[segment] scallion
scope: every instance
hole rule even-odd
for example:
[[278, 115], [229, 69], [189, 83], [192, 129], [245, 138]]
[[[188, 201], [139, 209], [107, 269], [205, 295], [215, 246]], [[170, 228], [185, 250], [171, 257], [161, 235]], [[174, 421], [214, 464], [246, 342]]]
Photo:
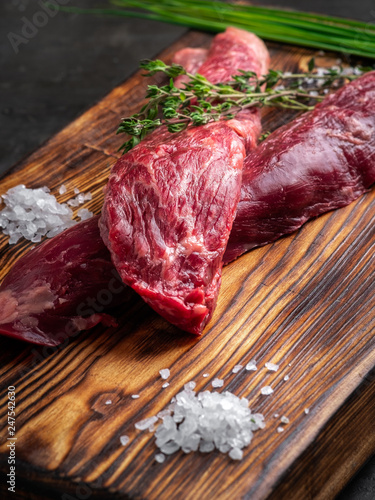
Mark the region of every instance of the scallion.
[[60, 7], [61, 10], [73, 12], [90, 13], [101, 15], [136, 17], [182, 25], [206, 31], [215, 32], [223, 31], [227, 26], [233, 26], [251, 31], [267, 40], [304, 46], [319, 49], [341, 52], [348, 55], [354, 55], [369, 58], [375, 58], [375, 27], [374, 23], [368, 23], [336, 17], [286, 10], [210, 0], [160, 0], [156, 2], [152, 0], [108, 0], [116, 8], [90, 9], [81, 9], [73, 7]]

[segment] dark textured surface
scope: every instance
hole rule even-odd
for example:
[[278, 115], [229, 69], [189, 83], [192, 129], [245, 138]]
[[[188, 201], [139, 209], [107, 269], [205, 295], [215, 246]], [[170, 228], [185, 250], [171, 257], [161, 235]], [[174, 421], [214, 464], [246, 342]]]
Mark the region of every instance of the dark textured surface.
[[[19, 46], [19, 53], [15, 54], [8, 39], [9, 32], [20, 33], [24, 22], [23, 15], [29, 19], [41, 9], [38, 3], [30, 0], [12, 0], [0, 4], [0, 62], [1, 66], [0, 89], [0, 173], [5, 172], [14, 163], [37, 147], [48, 138], [97, 101], [116, 85], [134, 72], [140, 58], [153, 56], [176, 39], [184, 32], [184, 28], [142, 21], [78, 16], [59, 13], [48, 21], [27, 43]], [[375, 8], [372, 0], [355, 1], [347, 0], [326, 1], [317, 0], [312, 4], [296, 0], [283, 1], [279, 0], [277, 4], [303, 8], [360, 19], [369, 22], [375, 22]], [[338, 500], [373, 500], [375, 496], [375, 456], [340, 495]], [[76, 1], [77, 5], [99, 5], [103, 2]], [[264, 0], [263, 5], [272, 5], [274, 1]]]

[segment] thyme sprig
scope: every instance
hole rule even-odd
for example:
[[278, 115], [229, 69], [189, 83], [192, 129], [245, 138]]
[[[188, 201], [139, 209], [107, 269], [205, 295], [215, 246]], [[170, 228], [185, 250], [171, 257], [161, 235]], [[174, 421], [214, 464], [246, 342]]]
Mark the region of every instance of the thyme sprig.
[[[277, 70], [271, 70], [265, 75], [259, 78], [254, 72], [239, 70], [237, 74], [232, 76], [230, 81], [214, 84], [201, 75], [186, 72], [183, 67], [175, 64], [169, 65], [159, 60], [141, 62], [141, 68], [146, 70], [145, 76], [152, 76], [160, 72], [169, 77], [169, 83], [163, 86], [149, 85], [146, 95], [147, 102], [138, 113], [122, 119], [117, 133], [126, 133], [132, 137], [119, 148], [125, 153], [130, 150], [151, 132], [164, 124], [171, 133], [179, 132], [190, 126], [196, 126], [219, 120], [232, 118], [241, 111], [253, 107], [273, 106], [304, 111], [313, 109], [312, 101], [321, 101], [329, 89], [337, 87], [347, 79], [351, 80], [357, 77], [362, 71], [357, 71], [357, 75], [350, 74], [341, 67], [334, 67], [320, 72], [314, 71], [315, 64], [313, 58], [308, 65], [308, 72], [293, 74]], [[186, 80], [182, 89], [176, 86], [175, 79], [183, 74]]]

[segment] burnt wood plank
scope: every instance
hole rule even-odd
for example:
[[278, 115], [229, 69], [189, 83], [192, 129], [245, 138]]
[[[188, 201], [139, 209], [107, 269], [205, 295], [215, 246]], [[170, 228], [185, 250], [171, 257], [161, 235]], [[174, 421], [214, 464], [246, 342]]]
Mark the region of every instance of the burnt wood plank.
[[[119, 327], [106, 329], [99, 326], [56, 348], [37, 347], [1, 337], [0, 469], [7, 473], [6, 422], [7, 386], [16, 385], [17, 464], [16, 487], [19, 498], [41, 499], [58, 498], [116, 498], [149, 499], [245, 498], [268, 499], [332, 498], [375, 450], [374, 369], [375, 365], [374, 314], [374, 190], [348, 206], [306, 223], [300, 230], [267, 246], [251, 251], [225, 268], [217, 309], [202, 338], [186, 335], [164, 321], [133, 293], [119, 314]], [[1, 193], [20, 182], [30, 187], [49, 186], [56, 195], [61, 184], [93, 192], [93, 200], [84, 206], [99, 214], [103, 198], [102, 190], [123, 138], [114, 135], [120, 118], [139, 109], [148, 82], [138, 72], [12, 170], [0, 182]], [[152, 433], [135, 431], [134, 423], [163, 409], [188, 380], [196, 380], [198, 390], [209, 388], [214, 377], [225, 378], [224, 389], [249, 398], [252, 411], [265, 414], [266, 428], [256, 433], [241, 462], [234, 462], [224, 454], [175, 453], [162, 464], [154, 462], [156, 450]], [[289, 70], [305, 67], [314, 50], [271, 44], [272, 66]], [[14, 262], [33, 245], [25, 241], [9, 248], [6, 237], [0, 236], [1, 279]], [[168, 62], [173, 52], [184, 46], [208, 46], [211, 36], [192, 31], [159, 56]], [[272, 130], [292, 118], [294, 113], [266, 110], [263, 115], [264, 130]], [[258, 361], [259, 371], [231, 373], [234, 364], [245, 364], [254, 358]], [[171, 369], [170, 386], [164, 390], [158, 371], [167, 367]], [[282, 433], [276, 431], [281, 422], [274, 415], [285, 415], [291, 420]], [[337, 56], [317, 56], [317, 64], [333, 65]], [[281, 365], [276, 373], [268, 372], [263, 366], [268, 360]], [[267, 397], [260, 395], [260, 387], [270, 384], [275, 392]], [[126, 433], [131, 439], [126, 447], [121, 446], [119, 438]], [[0, 491], [6, 496], [6, 483], [1, 482]], [[58, 198], [61, 202], [71, 197], [69, 193]]]

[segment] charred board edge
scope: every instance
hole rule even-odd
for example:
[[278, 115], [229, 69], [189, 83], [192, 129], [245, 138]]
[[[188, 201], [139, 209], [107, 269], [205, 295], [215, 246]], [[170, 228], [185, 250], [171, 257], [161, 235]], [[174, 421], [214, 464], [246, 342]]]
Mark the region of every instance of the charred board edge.
[[336, 412], [320, 430], [318, 435], [298, 458], [284, 473], [274, 487], [267, 500], [298, 500], [302, 498], [318, 500], [333, 500], [342, 489], [360, 469], [373, 454], [375, 447], [375, 429], [373, 425], [375, 417], [375, 367], [364, 376], [362, 381]]
[[[307, 440], [308, 446], [302, 453], [298, 453], [288, 465], [279, 471], [281, 476], [271, 484], [272, 494], [260, 485], [253, 490], [255, 494], [245, 498], [275, 500], [309, 498], [321, 498], [325, 500], [333, 497], [356, 470], [364, 463], [375, 447], [375, 435], [366, 434], [367, 429], [363, 426], [360, 438], [356, 436], [355, 443], [359, 450], [358, 456], [351, 456], [352, 449], [348, 449], [348, 454], [340, 453], [334, 468], [331, 462], [327, 462], [327, 456], [335, 451], [335, 440], [341, 438], [347, 446], [352, 442], [349, 438], [355, 436], [354, 429], [358, 429], [359, 422], [363, 422], [363, 414], [371, 421], [371, 414], [366, 406], [375, 392], [374, 380], [369, 373], [366, 380], [367, 384], [358, 377], [358, 385], [351, 388], [351, 395], [343, 402], [332, 406], [332, 414], [317, 428], [314, 437]], [[79, 477], [64, 478], [53, 472], [46, 472], [21, 461], [18, 465], [17, 482], [17, 494], [19, 498], [40, 499], [63, 498], [83, 498], [85, 489], [91, 491], [90, 498], [124, 498], [141, 499], [138, 495], [128, 495], [111, 490], [103, 489], [99, 485], [81, 482]], [[50, 139], [27, 159], [20, 162], [0, 179], [19, 172], [27, 168], [28, 161], [46, 153], [60, 137], [61, 132]], [[159, 57], [168, 60], [171, 51], [186, 45], [196, 45], [208, 35], [190, 32], [170, 48], [163, 52]], [[139, 71], [125, 82], [139, 81]], [[0, 492], [8, 494], [2, 483]], [[90, 109], [80, 117], [89, 116]], [[99, 103], [90, 110], [101, 105]], [[81, 494], [77, 493], [81, 487]]]
[[[375, 417], [375, 367], [367, 373], [354, 391], [321, 427], [316, 436], [302, 454], [289, 465], [272, 489], [271, 493], [267, 494], [260, 489], [244, 496], [246, 500], [322, 500], [333, 500], [343, 487], [371, 456], [375, 447], [375, 430], [372, 424]], [[140, 496], [129, 495], [104, 488], [99, 482], [90, 483], [84, 482], [78, 477], [64, 479], [52, 472], [47, 473], [37, 467], [30, 469], [30, 465], [20, 461], [17, 465], [17, 477], [16, 486], [17, 498], [24, 500], [78, 500], [82, 498], [122, 500], [147, 500]], [[5, 482], [0, 484], [0, 497], [5, 498], [8, 493]], [[353, 444], [355, 444], [356, 452], [353, 456]]]

